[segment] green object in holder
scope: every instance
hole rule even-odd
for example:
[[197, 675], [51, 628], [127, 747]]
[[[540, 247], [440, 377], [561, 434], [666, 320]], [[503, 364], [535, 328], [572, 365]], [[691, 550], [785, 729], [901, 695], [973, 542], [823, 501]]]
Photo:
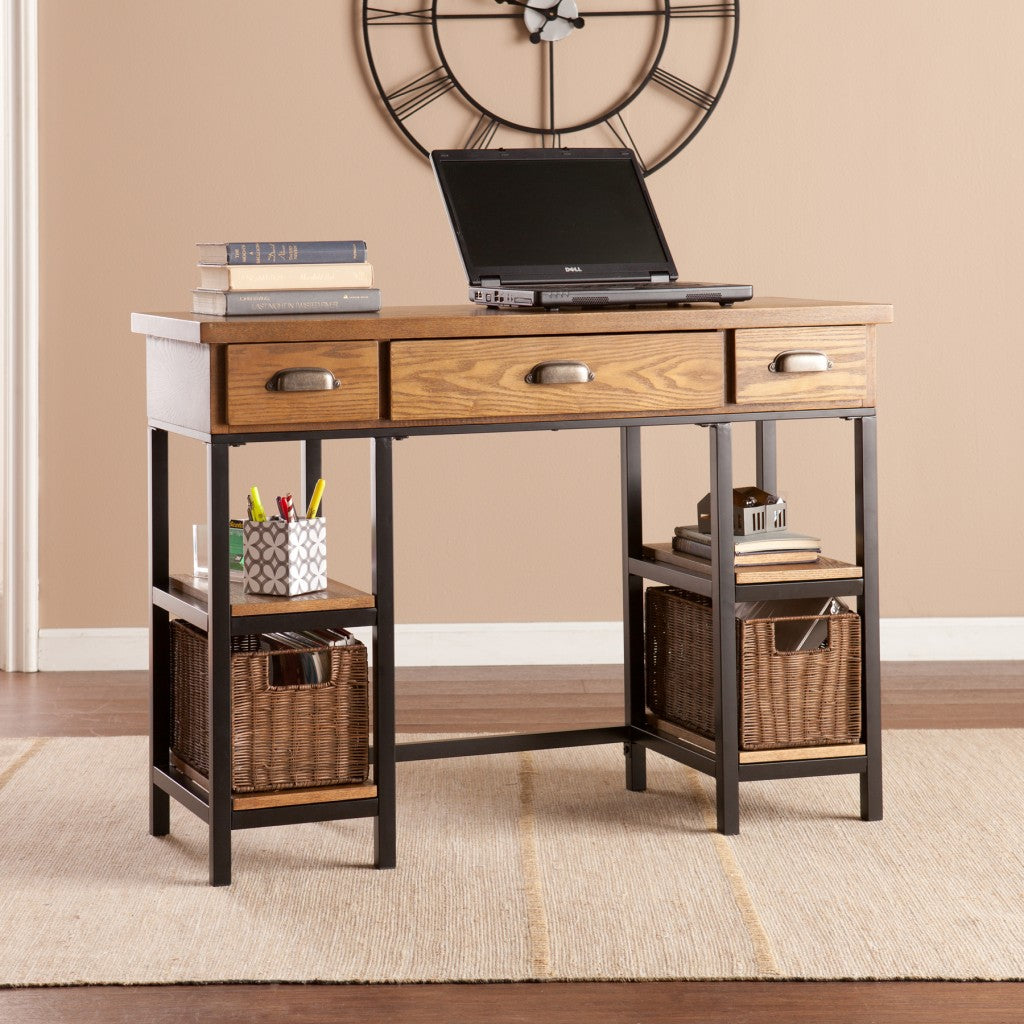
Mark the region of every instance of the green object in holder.
[[229, 527], [229, 565], [231, 573], [242, 574], [244, 569], [244, 557], [243, 528]]
[[[242, 520], [231, 520], [229, 527], [229, 571], [232, 579], [242, 580], [244, 571], [244, 548]], [[207, 529], [205, 524], [193, 525], [193, 576], [204, 578], [208, 576], [209, 568], [207, 564]]]

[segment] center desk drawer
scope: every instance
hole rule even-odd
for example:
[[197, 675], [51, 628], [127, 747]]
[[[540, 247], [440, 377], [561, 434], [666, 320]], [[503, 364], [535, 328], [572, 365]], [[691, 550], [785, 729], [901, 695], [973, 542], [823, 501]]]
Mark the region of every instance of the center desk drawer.
[[682, 333], [565, 337], [488, 338], [439, 341], [398, 341], [391, 343], [391, 415], [394, 420], [573, 415], [577, 414], [709, 409], [724, 404], [723, 340], [719, 332], [688, 332]]
[[377, 419], [379, 415], [379, 379], [377, 343], [372, 341], [346, 342], [239, 344], [227, 346], [226, 417], [231, 425], [322, 423]]

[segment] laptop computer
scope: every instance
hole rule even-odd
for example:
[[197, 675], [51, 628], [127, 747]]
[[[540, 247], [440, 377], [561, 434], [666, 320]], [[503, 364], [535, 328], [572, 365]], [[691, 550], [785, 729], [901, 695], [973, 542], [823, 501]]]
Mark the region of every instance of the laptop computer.
[[514, 149], [506, 150], [439, 150], [431, 153], [431, 161], [470, 284], [469, 300], [493, 307], [552, 307], [667, 304], [714, 302], [724, 306], [753, 297], [750, 285], [678, 282], [677, 271], [633, 152], [628, 149]]

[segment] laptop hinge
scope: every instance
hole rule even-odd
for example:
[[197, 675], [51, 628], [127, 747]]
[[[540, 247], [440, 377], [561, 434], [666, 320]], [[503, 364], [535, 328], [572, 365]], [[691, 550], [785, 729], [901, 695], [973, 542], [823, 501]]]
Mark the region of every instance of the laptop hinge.
[[653, 284], [663, 284], [670, 283], [670, 276], [666, 273], [654, 273], [652, 272], [650, 276], [650, 282]]
[[480, 286], [482, 287], [491, 288], [500, 287], [501, 283], [500, 278], [496, 277], [483, 277], [480, 281]]

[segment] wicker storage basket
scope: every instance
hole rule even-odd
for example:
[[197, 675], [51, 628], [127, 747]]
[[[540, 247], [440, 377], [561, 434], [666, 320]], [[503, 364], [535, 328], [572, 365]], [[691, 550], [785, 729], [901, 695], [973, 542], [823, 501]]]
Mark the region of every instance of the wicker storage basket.
[[[739, 727], [739, 746], [742, 751], [857, 743], [861, 732], [861, 624], [858, 614], [844, 613], [828, 616], [828, 647], [809, 651], [779, 652], [775, 648], [774, 619], [737, 619], [736, 626]], [[647, 590], [645, 636], [647, 705], [655, 715], [705, 737], [714, 739], [714, 682], [711, 602], [706, 598], [666, 586]]]
[[[234, 642], [231, 658], [232, 715], [232, 789], [236, 792], [257, 792], [364, 782], [367, 778], [369, 725], [367, 655], [363, 644], [324, 647], [330, 654], [330, 678], [325, 682], [283, 686], [270, 684], [270, 653], [235, 649]], [[200, 775], [209, 776], [207, 645], [206, 634], [179, 619], [171, 622], [172, 752]]]

